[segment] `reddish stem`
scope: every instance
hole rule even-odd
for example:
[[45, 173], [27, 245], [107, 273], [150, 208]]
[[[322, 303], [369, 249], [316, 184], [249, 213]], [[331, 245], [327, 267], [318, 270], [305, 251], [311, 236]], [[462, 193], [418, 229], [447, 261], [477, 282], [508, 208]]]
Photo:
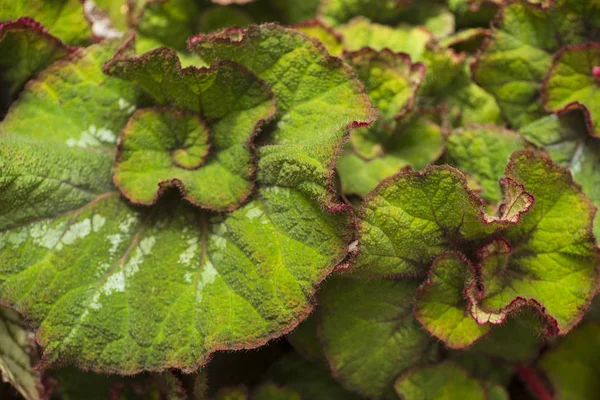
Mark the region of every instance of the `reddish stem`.
[[592, 70], [592, 74], [595, 79], [597, 83], [600, 83], [600, 66], [594, 66]]
[[529, 366], [523, 366], [521, 365], [516, 367], [516, 370], [520, 378], [523, 382], [528, 388], [535, 397], [539, 400], [554, 400], [554, 397], [551, 395], [538, 374], [535, 369]]

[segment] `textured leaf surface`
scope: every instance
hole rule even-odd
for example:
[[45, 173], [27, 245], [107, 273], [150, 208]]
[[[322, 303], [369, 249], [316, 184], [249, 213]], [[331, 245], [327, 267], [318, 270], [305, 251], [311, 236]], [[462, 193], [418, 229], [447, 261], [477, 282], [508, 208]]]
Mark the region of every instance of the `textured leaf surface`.
[[521, 0], [504, 5], [490, 40], [484, 47], [474, 68], [474, 77], [476, 81], [495, 96], [506, 119], [517, 128], [543, 117], [545, 113], [542, 107], [540, 92], [541, 85], [552, 64], [552, 55], [565, 45], [575, 45], [594, 40], [598, 36], [597, 21], [600, 16], [600, 7], [596, 1], [557, 0], [551, 7], [547, 8]]
[[592, 223], [596, 210], [587, 197], [573, 181], [569, 173], [552, 162], [546, 155], [536, 155], [530, 151], [519, 151], [514, 154], [506, 170], [507, 177], [523, 184], [535, 200], [529, 211], [521, 216], [519, 223], [506, 230], [504, 234], [511, 248], [504, 265], [499, 264], [500, 271], [490, 271], [490, 280], [484, 288], [479, 306], [485, 311], [500, 314], [528, 303], [540, 308], [549, 319], [550, 331], [563, 334], [569, 331], [581, 318], [592, 299], [598, 280], [595, 264], [597, 252], [595, 239], [592, 233]]
[[591, 400], [596, 398], [600, 388], [600, 383], [597, 378], [597, 372], [600, 367], [598, 355], [600, 351], [600, 325], [593, 323], [589, 323], [576, 328], [572, 333], [560, 341], [557, 346], [546, 352], [538, 362], [538, 367], [546, 374], [554, 388], [556, 395], [556, 399], [572, 399]]
[[370, 398], [377, 398], [391, 391], [394, 380], [406, 370], [417, 364], [428, 361], [435, 353], [437, 347], [431, 338], [422, 328], [412, 314], [413, 300], [418, 283], [413, 281], [373, 280], [363, 280], [341, 277], [329, 279], [322, 289], [320, 300], [321, 313], [320, 330], [321, 339], [334, 376], [348, 389], [359, 393]]
[[26, 400], [39, 400], [45, 398], [45, 391], [41, 379], [41, 372], [34, 369], [35, 357], [34, 353], [35, 349], [35, 341], [32, 333], [25, 328], [24, 323], [19, 315], [12, 310], [2, 307], [0, 310], [0, 370], [3, 380], [10, 383], [21, 395]]
[[81, 2], [77, 0], [15, 0], [3, 2], [0, 12], [0, 21], [16, 20], [22, 17], [28, 17], [33, 19], [40, 23], [53, 35], [71, 45], [86, 45], [91, 39], [91, 32], [89, 23], [85, 18]]
[[595, 77], [594, 68], [600, 67], [600, 45], [590, 43], [584, 45], [564, 48], [555, 56], [552, 67], [549, 72], [542, 88], [542, 93], [544, 105], [548, 111], [554, 112], [575, 107], [583, 107], [589, 122], [592, 133], [596, 136], [600, 136], [600, 109], [597, 105], [600, 100], [597, 89], [600, 82], [600, 70]]
[[488, 397], [484, 386], [477, 380], [472, 378], [456, 364], [447, 361], [437, 365], [418, 368], [411, 371], [399, 378], [395, 385], [396, 390], [401, 397], [405, 400], [453, 399], [478, 400], [486, 400]]
[[438, 257], [431, 268], [429, 277], [417, 293], [415, 311], [416, 317], [428, 332], [440, 339], [450, 348], [463, 348], [472, 344], [490, 331], [490, 325], [479, 325], [475, 319], [468, 312], [467, 299], [463, 292], [472, 278], [471, 267], [463, 256], [457, 253], [445, 253]]
[[236, 171], [228, 176], [226, 171], [217, 164], [215, 169], [204, 168], [204, 162], [209, 150], [209, 135], [207, 125], [196, 116], [183, 114], [170, 109], [144, 109], [136, 112], [130, 120], [122, 135], [115, 167], [114, 179], [123, 194], [136, 204], [150, 205], [156, 202], [159, 196], [170, 186], [177, 186], [189, 202], [200, 207], [216, 210], [224, 210], [236, 208], [250, 193], [253, 185], [252, 181], [243, 179], [252, 171]]
[[[23, 312], [38, 330], [36, 339], [45, 348], [44, 359], [48, 365], [59, 360], [97, 371], [126, 374], [170, 368], [194, 370], [216, 350], [254, 348], [289, 331], [312, 310], [311, 299], [319, 282], [347, 255], [350, 219], [346, 213], [328, 213], [299, 191], [291, 188], [263, 187], [257, 190], [253, 199], [242, 208], [224, 216], [208, 214], [187, 207], [177, 199], [168, 198], [150, 209], [132, 208], [111, 183], [114, 140], [90, 146], [70, 146], [69, 138], [82, 124], [100, 126], [109, 121], [111, 131], [120, 131], [133, 108], [130, 104], [124, 109], [121, 87], [134, 94], [130, 84], [102, 75], [100, 68], [114, 48], [107, 45], [94, 47], [46, 72], [32, 87], [41, 88], [35, 96], [26, 91], [2, 124], [0, 180], [3, 184], [0, 227], [0, 298]], [[246, 89], [248, 96], [264, 93], [264, 86], [242, 86], [243, 80], [229, 79], [227, 63], [223, 63], [224, 74], [216, 75], [221, 95]], [[249, 123], [237, 114], [241, 99], [229, 108], [213, 105], [222, 118], [209, 127], [214, 134], [217, 124]], [[266, 99], [258, 96], [259, 109]], [[263, 110], [273, 107], [268, 100]], [[65, 96], [51, 96], [57, 91]]]
[[266, 81], [273, 90], [278, 109], [276, 127], [259, 151], [259, 167], [258, 180], [262, 183], [296, 188], [327, 204], [332, 203], [331, 188], [335, 161], [348, 128], [367, 124], [374, 119], [375, 113], [361, 83], [354, 76], [350, 68], [338, 59], [330, 57], [322, 46], [300, 32], [270, 24], [252, 27], [247, 30], [228, 30], [212, 35], [200, 35], [190, 40], [190, 45], [204, 60], [211, 61], [217, 58], [228, 59], [239, 62]]
[[26, 18], [13, 22], [0, 23], [0, 82], [2, 86], [0, 93], [0, 114], [5, 111], [26, 82], [35, 76], [53, 62], [69, 54], [69, 49], [67, 45], [49, 34], [38, 24], [34, 21]]
[[364, 201], [360, 216], [360, 252], [355, 268], [362, 273], [369, 275], [425, 275], [436, 256], [445, 251], [453, 250], [456, 242], [484, 238], [496, 228], [484, 222], [481, 200], [468, 189], [465, 176], [459, 171], [449, 166], [428, 167], [422, 172], [404, 171], [380, 184]]
[[[100, 68], [116, 51], [118, 43], [107, 40], [101, 44], [79, 50], [70, 57], [54, 64], [42, 72], [36, 80], [30, 83], [13, 105], [0, 127], [2, 131], [51, 141], [57, 144], [66, 144], [70, 147], [81, 148], [99, 151], [104, 150], [112, 153], [119, 133], [135, 109], [136, 96], [134, 87], [130, 84], [105, 76]], [[88, 93], [84, 97], [81, 93]]]
[[[590, 198], [596, 207], [600, 207], [600, 157], [600, 141], [590, 135], [583, 112], [578, 111], [572, 111], [559, 115], [552, 115], [539, 120], [522, 128], [519, 133], [529, 141], [545, 149], [551, 156], [553, 160], [563, 167], [569, 168], [576, 182], [580, 184], [583, 190]], [[596, 213], [594, 224], [594, 234], [598, 237], [600, 233], [600, 213]]]
[[[337, 168], [341, 181], [343, 191], [348, 194], [357, 194], [364, 197], [384, 179], [392, 176], [405, 167], [409, 166], [418, 170], [424, 168], [439, 157], [443, 151], [444, 141], [441, 127], [425, 118], [416, 116], [412, 118], [404, 124], [399, 127], [391, 134], [376, 136], [367, 132], [367, 138], [360, 135], [363, 128], [353, 132], [351, 138], [352, 149], [349, 144], [338, 160]], [[366, 154], [372, 155], [368, 159], [364, 159]]]
[[502, 197], [499, 181], [504, 174], [505, 169], [512, 153], [517, 150], [525, 147], [525, 141], [515, 132], [488, 125], [481, 126], [477, 125], [454, 131], [447, 137], [446, 148], [447, 146], [446, 156], [449, 163], [474, 178], [484, 191], [479, 195], [493, 204], [500, 202]]
[[306, 34], [311, 37], [319, 40], [331, 55], [339, 57], [343, 52], [343, 48], [341, 36], [331, 28], [323, 23], [319, 20], [312, 20], [295, 25], [294, 28]]

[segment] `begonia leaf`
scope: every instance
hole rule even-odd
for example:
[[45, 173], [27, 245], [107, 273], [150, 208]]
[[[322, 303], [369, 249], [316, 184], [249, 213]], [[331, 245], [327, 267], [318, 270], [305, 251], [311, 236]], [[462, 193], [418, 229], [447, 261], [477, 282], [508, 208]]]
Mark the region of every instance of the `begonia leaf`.
[[[298, 31], [271, 24], [267, 24], [243, 30], [232, 29], [209, 35], [200, 35], [190, 40], [190, 47], [206, 60], [229, 59], [240, 63], [255, 73], [272, 88], [278, 109], [275, 127], [259, 151], [258, 181], [265, 184], [296, 188], [330, 207], [334, 201], [331, 192], [335, 161], [349, 127], [365, 126], [375, 118], [375, 112], [362, 84], [355, 77], [349, 66], [330, 56], [321, 44]], [[264, 49], [264, 53], [257, 52], [257, 48]], [[292, 74], [285, 71], [296, 71]], [[322, 112], [327, 107], [327, 113]]]
[[391, 280], [362, 280], [345, 277], [336, 277], [325, 283], [320, 296], [320, 316], [319, 333], [334, 376], [341, 382], [344, 387], [370, 398], [378, 398], [391, 391], [394, 380], [406, 370], [418, 364], [430, 361], [437, 351], [437, 346], [433, 340], [422, 328], [412, 314], [413, 300], [419, 282], [408, 280], [397, 281]]
[[35, 20], [48, 30], [50, 34], [71, 45], [84, 45], [90, 42], [91, 38], [91, 31], [90, 26], [84, 15], [82, 3], [78, 0], [15, 0], [3, 2], [0, 8], [0, 22], [15, 20], [19, 19], [23, 17], [28, 17]]
[[[360, 222], [359, 229], [360, 241], [359, 247], [360, 253], [356, 261], [355, 270], [369, 276], [424, 276], [435, 258], [440, 254], [447, 251], [456, 250], [457, 243], [484, 239], [497, 230], [515, 224], [515, 217], [527, 211], [529, 205], [520, 201], [520, 196], [513, 197], [498, 217], [486, 215], [483, 210], [483, 202], [468, 188], [466, 178], [461, 172], [449, 166], [432, 166], [420, 172], [404, 170], [395, 176], [384, 181], [365, 198], [360, 214]], [[517, 201], [523, 207], [513, 207]]]
[[33, 334], [25, 327], [25, 323], [17, 312], [7, 308], [3, 307], [0, 310], [0, 371], [3, 381], [8, 382], [16, 389], [25, 400], [40, 400], [46, 398], [47, 394], [42, 381], [42, 373], [34, 368], [35, 358], [35, 342]]
[[536, 365], [545, 373], [553, 387], [556, 399], [572, 399], [591, 400], [596, 398], [600, 388], [600, 383], [597, 378], [597, 372], [600, 367], [598, 355], [600, 351], [600, 326], [595, 323], [588, 323], [577, 328], [569, 335], [561, 340], [558, 344], [544, 353]]
[[[101, 67], [116, 48], [111, 42], [84, 50], [45, 71], [23, 94], [0, 126], [2, 189], [0, 231], [0, 298], [24, 314], [37, 330], [37, 341], [43, 347], [45, 365], [68, 362], [95, 371], [129, 374], [175, 368], [191, 371], [205, 363], [213, 352], [224, 349], [253, 348], [290, 331], [312, 308], [311, 299], [319, 283], [346, 257], [351, 236], [351, 216], [345, 211], [330, 213], [297, 189], [265, 185], [255, 189], [252, 199], [236, 211], [223, 215], [206, 213], [168, 196], [150, 208], [133, 208], [112, 184], [112, 165], [116, 139], [111, 133], [120, 131], [135, 108], [135, 91], [131, 84], [102, 74]], [[246, 69], [224, 62], [215, 64], [217, 83], [203, 89], [220, 91], [223, 101], [236, 90], [243, 90], [254, 103], [232, 96], [233, 104], [218, 103], [201, 109], [213, 138], [220, 123], [229, 141], [249, 131], [236, 129], [240, 125], [259, 126], [263, 109], [272, 109], [271, 99], [263, 97], [264, 85]], [[81, 143], [71, 138], [91, 126], [103, 127], [98, 141]], [[159, 56], [159, 65], [181, 71], [162, 60], [163, 49], [146, 57]], [[152, 93], [154, 81], [142, 81], [142, 87]], [[185, 109], [186, 98], [170, 106]], [[130, 61], [120, 55], [111, 65]], [[359, 85], [347, 74], [350, 85]], [[60, 97], [40, 94], [65, 93]]]
[[481, 325], [469, 314], [467, 297], [464, 295], [465, 287], [469, 286], [469, 280], [474, 279], [470, 271], [472, 267], [460, 253], [444, 253], [435, 260], [431, 268], [428, 278], [418, 291], [416, 297], [415, 313], [417, 318], [427, 331], [444, 342], [449, 348], [465, 348], [484, 336], [491, 330], [490, 325]]
[[[534, 122], [520, 129], [519, 133], [532, 143], [545, 149], [551, 156], [553, 160], [563, 167], [569, 168], [575, 181], [581, 185], [583, 190], [590, 198], [596, 207], [600, 207], [600, 141], [592, 137], [586, 124], [585, 117], [581, 111], [576, 110], [557, 115], [551, 115]], [[594, 232], [596, 236], [600, 235], [600, 213], [596, 213], [594, 224]]]
[[505, 117], [515, 128], [519, 128], [544, 116], [540, 91], [542, 83], [552, 64], [553, 55], [566, 45], [577, 45], [597, 39], [600, 31], [595, 27], [600, 16], [600, 4], [592, 0], [558, 0], [548, 7], [530, 3], [524, 0], [510, 2], [503, 6], [493, 30], [491, 38], [483, 47], [473, 71], [474, 79], [485, 89], [495, 96]]
[[484, 191], [479, 195], [491, 204], [496, 204], [502, 200], [502, 194], [498, 182], [504, 174], [505, 168], [513, 152], [526, 146], [525, 142], [518, 133], [490, 125], [474, 125], [461, 129], [452, 131], [447, 138], [446, 158], [449, 163], [474, 178]]
[[[365, 196], [381, 181], [395, 174], [403, 168], [409, 166], [417, 170], [424, 168], [440, 156], [444, 148], [444, 136], [441, 127], [424, 117], [416, 116], [400, 126], [392, 133], [380, 139], [376, 137], [361, 137], [357, 129], [351, 136], [352, 149], [349, 145], [339, 158], [337, 168], [344, 193]], [[364, 157], [367, 153], [371, 157]]]
[[[592, 224], [596, 209], [587, 197], [573, 181], [569, 172], [553, 163], [546, 154], [535, 155], [532, 151], [522, 150], [514, 153], [506, 170], [506, 177], [522, 184], [535, 199], [528, 212], [521, 215], [518, 223], [508, 228], [502, 235], [508, 240], [502, 245], [495, 245], [493, 249], [483, 248], [481, 270], [483, 280], [477, 308], [485, 313], [489, 313], [490, 317], [476, 315], [478, 319], [497, 323], [502, 321], [508, 312], [529, 304], [541, 310], [548, 321], [548, 332], [565, 334], [580, 320], [587, 309], [596, 289], [598, 278], [596, 267], [597, 251], [595, 238], [592, 232]], [[486, 263], [486, 257], [492, 257], [492, 262]]]
[[[126, 197], [135, 204], [151, 205], [155, 203], [164, 190], [172, 186], [178, 187], [185, 195], [185, 199], [200, 207], [215, 210], [224, 210], [236, 208], [245, 200], [252, 191], [253, 183], [250, 178], [252, 164], [244, 165], [247, 169], [231, 172], [218, 163], [204, 165], [210, 147], [208, 126], [196, 116], [167, 109], [144, 109], [136, 112], [131, 118], [122, 135], [116, 161], [114, 176], [115, 183]], [[228, 190], [219, 190], [225, 186]], [[252, 135], [253, 130], [247, 132]]]
[[447, 361], [440, 364], [415, 368], [399, 378], [395, 385], [396, 390], [403, 400], [455, 399], [474, 400], [487, 400], [488, 396], [485, 386], [479, 381], [471, 377], [462, 368], [450, 361]]
[[305, 21], [313, 20], [316, 18], [319, 5], [322, 0], [269, 0], [270, 4], [277, 10], [282, 17], [283, 21], [289, 24], [296, 24]]
[[392, 27], [375, 23], [363, 17], [356, 17], [346, 24], [336, 29], [342, 36], [343, 40], [344, 48], [349, 51], [358, 51], [365, 47], [369, 47], [378, 51], [386, 48], [394, 52], [400, 52], [408, 54], [413, 62], [422, 60], [427, 44], [433, 40], [433, 35], [428, 31], [421, 27], [412, 27], [406, 26]]
[[22, 18], [16, 21], [0, 23], [0, 116], [4, 113], [12, 101], [27, 82], [55, 61], [68, 55], [71, 50], [65, 43], [47, 33], [41, 25], [28, 18]]
[[596, 105], [600, 99], [597, 93], [597, 88], [600, 83], [600, 45], [592, 43], [582, 45], [562, 48], [555, 56], [553, 64], [542, 86], [542, 101], [546, 109], [551, 112], [561, 111], [572, 108], [583, 108], [591, 131], [594, 136], [600, 136], [600, 108]]

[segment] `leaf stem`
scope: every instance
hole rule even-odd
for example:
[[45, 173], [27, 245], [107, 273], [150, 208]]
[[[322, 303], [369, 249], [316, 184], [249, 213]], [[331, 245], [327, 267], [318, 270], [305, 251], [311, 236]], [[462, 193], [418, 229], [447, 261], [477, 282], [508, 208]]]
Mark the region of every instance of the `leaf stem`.
[[529, 366], [519, 365], [515, 367], [519, 377], [522, 381], [528, 388], [533, 395], [539, 400], [553, 400], [554, 398], [549, 392], [542, 380], [538, 374], [535, 369]]

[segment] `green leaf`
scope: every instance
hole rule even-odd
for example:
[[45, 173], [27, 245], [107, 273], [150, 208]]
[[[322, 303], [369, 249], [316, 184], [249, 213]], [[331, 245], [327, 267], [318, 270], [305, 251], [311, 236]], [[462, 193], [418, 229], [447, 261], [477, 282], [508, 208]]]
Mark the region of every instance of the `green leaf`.
[[414, 296], [419, 282], [408, 280], [362, 280], [345, 277], [336, 277], [329, 280], [322, 289], [320, 299], [320, 333], [325, 352], [334, 376], [338, 378], [344, 387], [370, 398], [378, 398], [391, 391], [394, 380], [406, 370], [418, 364], [431, 360], [437, 351], [437, 346], [430, 336], [424, 331], [412, 314]]
[[[575, 110], [558, 115], [551, 115], [526, 126], [521, 129], [520, 133], [529, 141], [536, 145], [544, 148], [558, 164], [569, 169], [575, 181], [582, 186], [583, 191], [588, 195], [596, 207], [600, 207], [600, 141], [592, 137], [587, 126], [585, 117], [581, 111]], [[600, 236], [600, 213], [596, 213], [594, 221], [594, 236]]]
[[517, 129], [542, 117], [545, 113], [542, 106], [540, 89], [543, 81], [552, 64], [552, 55], [565, 45], [575, 45], [594, 40], [598, 37], [598, 30], [592, 28], [600, 17], [600, 8], [595, 1], [558, 0], [548, 8], [520, 0], [508, 4], [503, 7], [498, 21], [493, 30], [492, 36], [482, 50], [473, 71], [473, 77], [483, 88], [493, 94], [496, 98], [505, 118]]
[[254, 400], [301, 400], [300, 395], [295, 391], [291, 389], [284, 387], [279, 387], [274, 384], [269, 383], [259, 386], [254, 392], [252, 398]]
[[364, 200], [360, 214], [359, 236], [360, 240], [359, 248], [360, 254], [356, 261], [355, 269], [366, 276], [424, 276], [435, 258], [442, 252], [455, 250], [456, 243], [460, 242], [483, 239], [507, 222], [500, 221], [493, 222], [495, 218], [486, 216], [483, 211], [483, 203], [467, 186], [466, 178], [461, 172], [449, 166], [427, 167], [423, 172], [404, 170], [392, 178], [384, 181]]
[[[351, 138], [353, 148], [347, 147], [340, 157], [337, 166], [338, 173], [341, 180], [343, 192], [349, 194], [357, 194], [364, 197], [384, 179], [392, 176], [405, 167], [409, 166], [418, 170], [424, 168], [439, 157], [443, 151], [444, 141], [441, 127], [423, 117], [414, 116], [397, 128], [392, 134], [382, 138], [368, 136], [364, 137], [360, 135], [362, 128], [353, 132]], [[365, 154], [373, 154], [366, 159]]]
[[36, 22], [26, 17], [14, 22], [0, 23], [0, 80], [2, 87], [0, 94], [0, 115], [4, 113], [12, 101], [23, 87], [25, 83], [34, 77], [53, 62], [68, 55], [71, 49], [64, 43], [49, 34]]
[[319, 40], [328, 51], [330, 55], [338, 57], [342, 56], [343, 50], [342, 39], [340, 35], [331, 28], [323, 23], [319, 20], [312, 20], [297, 24], [293, 27], [311, 37]]
[[597, 94], [597, 88], [600, 83], [600, 76], [595, 76], [595, 68], [600, 67], [600, 45], [590, 43], [578, 46], [565, 47], [555, 55], [553, 64], [544, 82], [542, 89], [543, 103], [546, 109], [551, 112], [560, 112], [573, 108], [583, 108], [592, 134], [600, 137], [600, 109], [596, 105], [600, 99]]
[[322, 0], [319, 11], [320, 17], [328, 24], [335, 26], [348, 21], [354, 17], [359, 16], [363, 16], [372, 20], [385, 23], [391, 22], [399, 16], [407, 7], [407, 1], [403, 0]]
[[465, 348], [484, 336], [490, 331], [490, 325], [479, 325], [475, 319], [468, 312], [467, 299], [463, 292], [465, 288], [471, 284], [469, 280], [473, 279], [471, 267], [465, 257], [458, 253], [444, 253], [435, 260], [431, 268], [428, 279], [418, 291], [416, 297], [415, 313], [416, 317], [429, 333], [440, 339], [450, 348]]
[[46, 397], [45, 389], [42, 383], [42, 376], [39, 370], [34, 369], [35, 355], [35, 341], [32, 333], [26, 329], [20, 315], [8, 308], [2, 307], [0, 310], [0, 371], [2, 374], [3, 381], [8, 382], [22, 395], [25, 400], [40, 400]]
[[372, 102], [379, 112], [379, 122], [390, 125], [401, 118], [412, 109], [417, 93], [425, 74], [425, 66], [419, 63], [413, 64], [408, 56], [385, 49], [381, 51], [376, 51], [370, 48], [364, 48], [356, 52], [345, 53], [344, 58], [347, 63], [353, 67], [358, 77], [363, 83]]
[[48, 30], [50, 34], [71, 45], [84, 45], [89, 43], [91, 39], [91, 33], [90, 26], [84, 15], [82, 4], [79, 0], [15, 0], [4, 2], [0, 10], [0, 21], [16, 20], [23, 17], [28, 17], [35, 20], [44, 26]]
[[448, 398], [446, 399], [487, 400], [487, 391], [480, 381], [472, 378], [461, 368], [457, 365], [449, 361], [440, 364], [416, 368], [407, 373], [399, 378], [395, 385], [396, 390], [401, 397], [405, 400], [424, 400]]
[[433, 35], [428, 31], [421, 27], [400, 26], [395, 28], [375, 23], [363, 17], [356, 17], [346, 24], [336, 29], [343, 37], [344, 48], [349, 51], [358, 51], [365, 47], [370, 47], [377, 51], [387, 48], [395, 52], [402, 52], [408, 54], [413, 62], [422, 60], [427, 44], [433, 39]]
[[498, 253], [505, 253], [504, 262], [493, 261], [490, 268], [484, 263], [482, 269], [488, 277], [484, 279], [478, 307], [487, 313], [493, 314], [495, 319], [502, 320], [508, 312], [529, 304], [539, 309], [547, 319], [550, 333], [566, 334], [582, 317], [594, 294], [598, 279], [596, 268], [597, 249], [591, 226], [596, 209], [573, 181], [568, 171], [554, 164], [548, 156], [543, 154], [537, 155], [530, 151], [521, 150], [515, 153], [506, 169], [507, 178], [522, 183], [535, 200], [528, 212], [522, 215], [518, 223], [508, 228], [504, 233], [510, 247]]
[[288, 24], [296, 24], [304, 21], [315, 20], [317, 12], [321, 0], [269, 0], [270, 4], [277, 10], [282, 17], [283, 21]]
[[200, 17], [199, 30], [206, 33], [223, 29], [229, 27], [235, 26], [240, 27], [248, 26], [254, 22], [253, 18], [242, 10], [231, 6], [215, 6], [203, 11]]
[[340, 400], [358, 400], [360, 397], [343, 389], [340, 384], [331, 377], [329, 370], [324, 367], [312, 363], [293, 353], [289, 353], [281, 358], [280, 360], [271, 366], [267, 375], [268, 378], [297, 392], [305, 399]]
[[288, 341], [296, 351], [306, 359], [316, 364], [327, 366], [327, 361], [317, 334], [318, 316], [317, 318], [318, 311], [315, 311], [292, 331], [287, 337]]
[[[150, 208], [132, 208], [112, 185], [113, 142], [86, 148], [69, 146], [68, 138], [82, 126], [110, 124], [111, 131], [120, 131], [133, 110], [118, 105], [122, 89], [134, 93], [131, 85], [101, 74], [100, 67], [115, 49], [109, 42], [77, 54], [71, 62], [55, 65], [25, 92], [0, 127], [4, 133], [0, 136], [0, 179], [2, 186], [0, 235], [0, 299], [23, 313], [37, 330], [37, 340], [44, 348], [45, 364], [69, 362], [86, 369], [124, 374], [177, 368], [190, 371], [205, 363], [213, 352], [224, 349], [251, 349], [290, 331], [312, 308], [311, 299], [319, 283], [347, 256], [352, 217], [346, 212], [329, 213], [300, 191], [290, 188], [260, 186], [246, 206], [226, 215], [210, 214], [191, 208], [171, 197]], [[273, 103], [261, 96], [264, 86], [243, 68], [227, 68], [234, 65], [225, 61], [206, 90], [218, 90], [221, 96], [243, 89], [252, 100], [251, 111], [270, 109]], [[248, 130], [236, 130], [237, 125], [254, 127], [258, 120], [244, 115], [245, 99], [232, 96], [234, 104], [214, 104], [201, 114], [210, 121], [213, 135], [219, 125], [228, 132], [228, 140]], [[223, 117], [215, 121], [209, 115]], [[152, 88], [153, 81], [143, 82]]]
[[479, 195], [491, 204], [498, 204], [501, 200], [502, 194], [498, 183], [513, 152], [526, 146], [524, 140], [515, 132], [490, 125], [474, 125], [466, 128], [452, 131], [448, 136], [446, 144], [447, 148], [445, 157], [449, 163], [474, 178], [484, 191]]
[[31, 82], [13, 105], [0, 127], [0, 131], [32, 137], [50, 141], [55, 144], [66, 144], [70, 147], [88, 149], [92, 151], [104, 151], [112, 153], [119, 133], [135, 109], [136, 93], [132, 85], [104, 75], [101, 69], [102, 64], [111, 58], [119, 44], [112, 41], [105, 41], [101, 44], [92, 46], [74, 53], [69, 59], [54, 64], [41, 73], [36, 80]]
[[556, 394], [556, 398], [590, 400], [595, 399], [600, 389], [600, 383], [597, 378], [597, 372], [600, 367], [598, 355], [600, 351], [600, 325], [593, 323], [589, 323], [576, 328], [572, 333], [560, 341], [555, 347], [548, 350], [540, 359], [537, 365], [546, 374], [554, 388]]
[[[130, 120], [122, 135], [115, 166], [114, 179], [122, 194], [135, 204], [152, 205], [168, 187], [178, 187], [190, 203], [203, 208], [221, 211], [236, 208], [251, 194], [253, 183], [251, 179], [251, 164], [244, 170], [237, 171], [233, 174], [219, 164], [203, 165], [209, 150], [208, 129], [204, 122], [192, 114], [185, 114], [167, 109], [144, 109], [136, 112]], [[250, 131], [244, 143], [249, 143], [254, 132]], [[224, 185], [229, 190], [222, 190]]]
[[[190, 46], [204, 59], [210, 61], [219, 58], [240, 62], [269, 84], [273, 91], [278, 107], [274, 129], [264, 141], [266, 145], [260, 148], [258, 181], [263, 184], [297, 188], [330, 208], [336, 207], [331, 188], [336, 160], [348, 128], [365, 125], [374, 119], [375, 113], [361, 83], [357, 80], [349, 67], [336, 58], [331, 57], [321, 45], [300, 32], [271, 24], [251, 27], [247, 30], [229, 30], [211, 35], [200, 35], [190, 40]], [[286, 73], [292, 69], [295, 73]]]

